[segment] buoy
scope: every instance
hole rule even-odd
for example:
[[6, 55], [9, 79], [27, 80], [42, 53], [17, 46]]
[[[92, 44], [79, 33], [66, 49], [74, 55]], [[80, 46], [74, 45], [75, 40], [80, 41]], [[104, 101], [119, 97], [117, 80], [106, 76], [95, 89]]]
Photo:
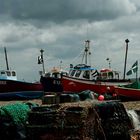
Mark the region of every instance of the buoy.
[[118, 95], [115, 93], [113, 93], [113, 97], [116, 97]]
[[103, 95], [99, 95], [98, 99], [99, 101], [103, 101], [104, 100], [104, 96]]
[[110, 87], [106, 87], [108, 88], [106, 89], [110, 91]]

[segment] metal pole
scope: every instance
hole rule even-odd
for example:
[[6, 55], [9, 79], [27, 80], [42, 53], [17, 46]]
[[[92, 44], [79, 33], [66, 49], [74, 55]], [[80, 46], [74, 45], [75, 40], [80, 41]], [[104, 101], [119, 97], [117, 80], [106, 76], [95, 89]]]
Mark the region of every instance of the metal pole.
[[6, 47], [4, 47], [5, 57], [7, 70], [9, 70], [8, 59], [7, 54]]
[[91, 40], [86, 40], [85, 43], [86, 41], [85, 53], [86, 53], [85, 56], [85, 63], [87, 66], [88, 62], [88, 55], [90, 55], [90, 49], [89, 51], [90, 47], [89, 49], [90, 45], [89, 47], [90, 41]]
[[124, 75], [123, 79], [125, 79], [126, 68], [127, 58], [128, 46], [129, 40], [127, 39], [125, 40], [126, 44], [126, 50], [125, 57], [124, 70]]
[[111, 61], [108, 57], [106, 60], [108, 61], [109, 69], [111, 69]]
[[42, 64], [43, 70], [43, 74], [45, 74], [45, 72], [44, 61], [43, 54], [44, 50], [42, 49], [39, 51], [41, 52]]
[[88, 47], [87, 45], [88, 41], [84, 41], [86, 42], [85, 45], [85, 63], [87, 66], [87, 59]]
[[[138, 83], [138, 68], [137, 66], [136, 75], [136, 80]], [[138, 87], [138, 84], [137, 85]]]

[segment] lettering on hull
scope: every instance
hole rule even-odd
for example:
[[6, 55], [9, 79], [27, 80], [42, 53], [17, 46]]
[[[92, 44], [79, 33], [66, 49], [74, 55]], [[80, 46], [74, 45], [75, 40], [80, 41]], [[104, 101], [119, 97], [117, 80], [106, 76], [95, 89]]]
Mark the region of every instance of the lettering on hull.
[[6, 85], [8, 83], [5, 81], [0, 81], [0, 85]]

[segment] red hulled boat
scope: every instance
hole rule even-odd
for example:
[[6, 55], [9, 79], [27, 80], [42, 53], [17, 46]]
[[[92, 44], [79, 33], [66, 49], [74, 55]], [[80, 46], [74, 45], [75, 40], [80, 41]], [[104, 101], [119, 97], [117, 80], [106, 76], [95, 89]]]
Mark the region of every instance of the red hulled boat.
[[17, 80], [17, 78], [16, 71], [14, 70], [10, 70], [8, 64], [6, 49], [7, 48], [4, 48], [5, 52], [5, 54], [7, 69], [5, 70], [1, 70], [0, 73], [0, 99], [4, 99], [4, 100], [20, 98], [26, 98], [27, 96], [27, 99], [32, 98], [37, 98], [42, 96], [43, 94], [43, 87], [41, 83], [35, 82], [34, 83], [30, 82], [21, 81]]
[[83, 61], [85, 57], [85, 63], [79, 64], [74, 67], [73, 68], [71, 64], [70, 70], [68, 75], [66, 75], [62, 76], [62, 82], [63, 90], [65, 91], [76, 92], [80, 92], [84, 90], [90, 90], [95, 92], [99, 94], [103, 94], [107, 92], [114, 93], [115, 87], [115, 86], [122, 85], [126, 85], [132, 82], [129, 80], [120, 79], [119, 74], [120, 73], [111, 69], [103, 69], [99, 71], [95, 68], [92, 68], [91, 65], [87, 65], [88, 59], [87, 61], [88, 55], [91, 55], [89, 43], [91, 42], [88, 40], [87, 39], [85, 46]]
[[119, 86], [115, 87], [115, 91], [118, 96], [120, 100], [128, 101], [129, 99], [129, 101], [132, 100], [140, 100], [140, 85], [139, 81], [136, 81], [131, 84], [126, 85], [122, 86]]

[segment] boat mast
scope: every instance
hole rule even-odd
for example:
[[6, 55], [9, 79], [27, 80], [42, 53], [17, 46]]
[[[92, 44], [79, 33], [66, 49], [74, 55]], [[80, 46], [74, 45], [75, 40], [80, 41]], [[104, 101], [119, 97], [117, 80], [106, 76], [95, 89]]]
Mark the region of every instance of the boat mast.
[[6, 47], [4, 47], [5, 57], [7, 70], [9, 70], [8, 59], [7, 54]]
[[45, 72], [44, 61], [43, 54], [44, 50], [42, 49], [40, 50], [42, 62], [43, 74], [45, 74]]
[[111, 69], [111, 62], [110, 58], [105, 59], [108, 61], [109, 69]]
[[[85, 41], [85, 50], [84, 50], [84, 54], [82, 59], [82, 63], [85, 57], [85, 64], [87, 65], [88, 64], [88, 57], [89, 57], [89, 61], [90, 61], [90, 55], [91, 55], [91, 52], [90, 52], [90, 40], [87, 40]], [[89, 62], [90, 64], [91, 62]], [[91, 65], [91, 64], [90, 65]]]
[[124, 70], [124, 75], [123, 79], [125, 79], [126, 68], [127, 58], [128, 46], [129, 40], [127, 39], [125, 40], [126, 44], [126, 50], [125, 57]]

